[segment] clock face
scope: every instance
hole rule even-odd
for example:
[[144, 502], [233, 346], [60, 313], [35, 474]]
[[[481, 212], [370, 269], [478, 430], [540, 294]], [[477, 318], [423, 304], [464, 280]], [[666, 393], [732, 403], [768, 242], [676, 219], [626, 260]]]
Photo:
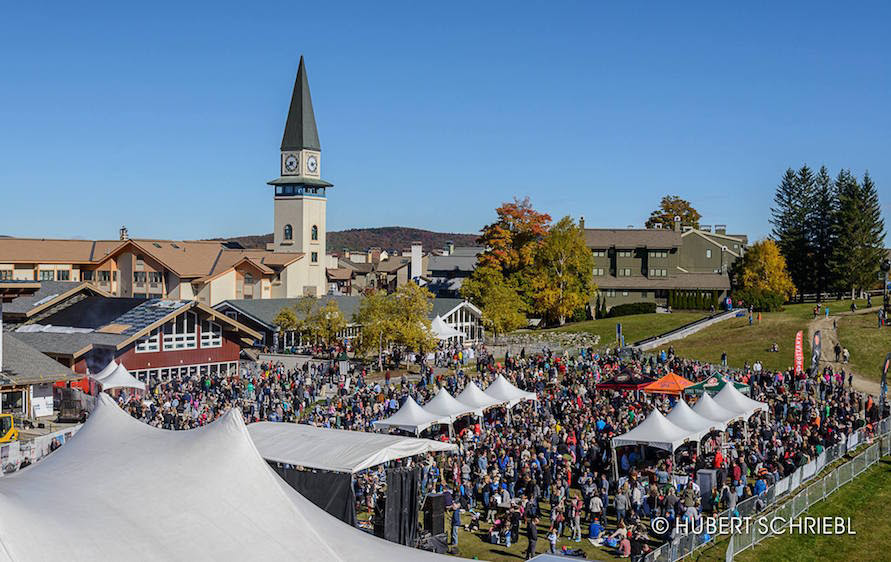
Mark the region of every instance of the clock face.
[[307, 168], [311, 173], [315, 173], [318, 167], [318, 164], [317, 160], [315, 156], [309, 156], [307, 160]]
[[291, 172], [295, 172], [298, 168], [298, 160], [297, 156], [293, 154], [289, 154], [285, 160], [285, 167], [286, 171]]

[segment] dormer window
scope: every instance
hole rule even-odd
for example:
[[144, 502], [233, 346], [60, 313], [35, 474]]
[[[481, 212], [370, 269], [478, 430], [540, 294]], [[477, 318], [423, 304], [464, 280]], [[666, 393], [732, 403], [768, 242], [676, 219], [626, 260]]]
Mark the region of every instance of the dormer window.
[[317, 241], [318, 239], [318, 227], [314, 224], [311, 228], [311, 240], [313, 241]]
[[293, 230], [291, 225], [289, 224], [288, 224], [284, 226], [284, 230], [283, 235], [284, 240], [292, 240], [293, 238]]

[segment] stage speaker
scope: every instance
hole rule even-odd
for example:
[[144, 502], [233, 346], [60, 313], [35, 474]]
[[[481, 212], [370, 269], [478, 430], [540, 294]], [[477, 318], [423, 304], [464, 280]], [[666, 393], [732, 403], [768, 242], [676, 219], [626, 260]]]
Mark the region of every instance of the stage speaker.
[[424, 526], [425, 530], [435, 535], [441, 534], [445, 532], [445, 497], [441, 494], [431, 494], [426, 497], [424, 508]]

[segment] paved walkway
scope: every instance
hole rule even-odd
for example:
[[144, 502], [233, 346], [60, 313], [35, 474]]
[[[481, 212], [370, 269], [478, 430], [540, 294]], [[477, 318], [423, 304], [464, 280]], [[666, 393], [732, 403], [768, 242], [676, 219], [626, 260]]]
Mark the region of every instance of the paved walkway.
[[879, 382], [861, 376], [852, 370], [852, 365], [835, 361], [834, 346], [839, 342], [838, 333], [833, 327], [833, 319], [839, 317], [866, 314], [874, 314], [879, 310], [879, 306], [858, 310], [853, 313], [849, 311], [832, 315], [827, 319], [824, 314], [819, 315], [817, 319], [812, 320], [808, 326], [808, 335], [809, 341], [813, 341], [813, 335], [815, 331], [820, 330], [822, 339], [821, 356], [821, 368], [828, 364], [837, 370], [843, 369], [847, 374], [853, 374], [853, 385], [855, 389], [878, 397], [881, 392], [881, 386]]

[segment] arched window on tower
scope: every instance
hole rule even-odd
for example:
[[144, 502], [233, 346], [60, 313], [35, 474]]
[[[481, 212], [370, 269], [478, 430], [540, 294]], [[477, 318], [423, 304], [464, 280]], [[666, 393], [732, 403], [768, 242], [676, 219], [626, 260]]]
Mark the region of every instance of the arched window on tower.
[[311, 229], [311, 240], [316, 241], [318, 240], [318, 227], [314, 224]]
[[284, 233], [283, 231], [284, 240], [292, 240], [293, 238], [293, 230], [291, 225], [289, 224], [288, 224], [284, 226]]

